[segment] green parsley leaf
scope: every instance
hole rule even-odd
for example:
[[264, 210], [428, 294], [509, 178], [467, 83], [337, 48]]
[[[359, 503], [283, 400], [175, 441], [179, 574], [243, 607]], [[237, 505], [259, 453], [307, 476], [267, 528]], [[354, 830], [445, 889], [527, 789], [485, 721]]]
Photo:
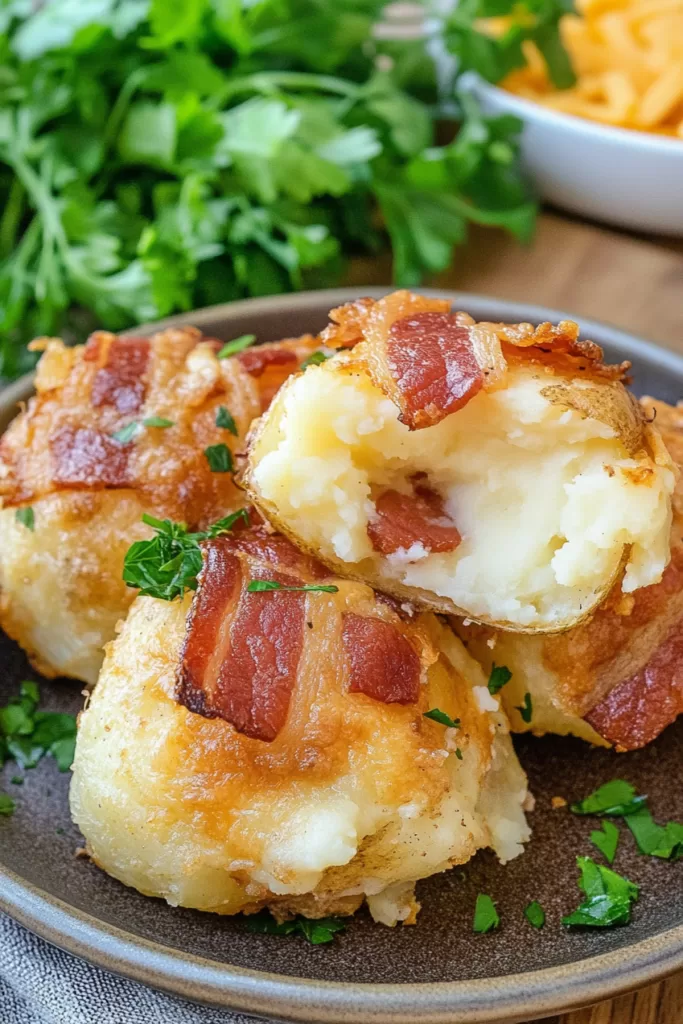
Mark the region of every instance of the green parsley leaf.
[[453, 719], [447, 714], [438, 708], [434, 708], [423, 714], [423, 716], [447, 727], [454, 728], [459, 728], [460, 724], [460, 719]]
[[526, 692], [524, 698], [524, 703], [520, 706], [515, 706], [516, 710], [518, 710], [523, 721], [528, 724], [531, 722], [532, 716], [532, 699], [530, 693]]
[[634, 787], [624, 780], [616, 779], [604, 784], [583, 800], [569, 806], [572, 812], [579, 815], [597, 815], [620, 816], [628, 814], [642, 806], [648, 799], [644, 796], [637, 796]]
[[15, 785], [24, 785], [24, 776], [15, 775], [11, 777], [10, 782]]
[[494, 662], [492, 666], [488, 682], [488, 689], [491, 694], [495, 695], [509, 682], [512, 677], [511, 671], [505, 666], [496, 666]]
[[[526, 64], [524, 44], [527, 40], [534, 42], [545, 61], [549, 76], [556, 88], [566, 88], [574, 84], [575, 77], [569, 56], [562, 43], [559, 30], [560, 20], [572, 8], [563, 0], [493, 0], [468, 0], [454, 8], [447, 19], [445, 37], [448, 48], [458, 59], [460, 72], [475, 70], [494, 85], [513, 70]], [[504, 32], [499, 34], [487, 31], [486, 19], [494, 16], [506, 16], [510, 23]]]
[[477, 933], [486, 933], [499, 927], [500, 919], [495, 907], [493, 900], [487, 894], [479, 893], [476, 898], [476, 902], [473, 923], [473, 930]]
[[174, 425], [174, 421], [172, 420], [157, 416], [153, 416], [143, 419], [142, 423], [145, 427], [158, 428], [162, 429], [170, 427]]
[[246, 929], [253, 933], [280, 935], [286, 935], [299, 934], [315, 945], [327, 943], [333, 940], [335, 934], [344, 930], [346, 926], [342, 919], [334, 918], [309, 919], [299, 916], [294, 919], [277, 923], [267, 910], [253, 915], [248, 915], [245, 919]]
[[253, 345], [256, 340], [256, 335], [252, 334], [244, 334], [224, 344], [218, 354], [219, 359], [227, 358], [235, 354], [240, 352]]
[[20, 697], [21, 701], [29, 705], [38, 706], [40, 699], [40, 693], [38, 684], [34, 681], [30, 680], [23, 680], [20, 685]]
[[34, 531], [35, 525], [35, 518], [34, 509], [30, 506], [25, 506], [17, 509], [15, 515], [16, 520], [31, 531]]
[[211, 539], [224, 534], [231, 532], [232, 528], [241, 521], [247, 528], [250, 524], [250, 516], [247, 508], [242, 508], [218, 520], [210, 526], [204, 534], [198, 535], [203, 539]]
[[462, 752], [460, 748], [456, 748], [455, 751], [455, 755], [457, 759], [462, 761], [463, 760], [463, 756]]
[[315, 945], [327, 943], [333, 940], [335, 934], [345, 929], [345, 923], [341, 920], [337, 918], [326, 918], [311, 920], [301, 917], [297, 919], [297, 924], [300, 932], [310, 943]]
[[314, 352], [306, 359], [301, 363], [301, 370], [305, 370], [308, 366], [321, 364], [328, 360], [331, 356], [320, 350]]
[[661, 826], [655, 823], [649, 810], [646, 806], [642, 806], [631, 813], [624, 815], [624, 820], [632, 833], [640, 852], [649, 855], [664, 859], [676, 860], [683, 855], [683, 826], [675, 822], [670, 822], [665, 826]]
[[133, 421], [111, 434], [112, 438], [121, 444], [125, 444], [129, 443], [137, 436], [140, 431], [140, 425], [137, 421]]
[[215, 423], [217, 427], [227, 429], [235, 436], [238, 436], [238, 430], [234, 419], [228, 409], [224, 406], [219, 406], [216, 414]]
[[34, 768], [46, 753], [55, 758], [60, 771], [67, 771], [71, 766], [74, 754], [76, 733], [76, 719], [72, 715], [48, 712], [38, 710], [40, 694], [37, 684], [32, 681], [23, 681], [20, 687], [19, 695], [11, 699], [7, 705], [0, 709], [0, 730], [4, 739], [3, 748], [4, 756], [13, 759], [24, 769]]
[[141, 520], [156, 530], [156, 536], [150, 539], [134, 542], [128, 550], [124, 559], [123, 580], [128, 586], [138, 588], [143, 595], [170, 601], [183, 596], [186, 590], [197, 590], [197, 577], [202, 569], [201, 542], [229, 532], [240, 520], [249, 526], [248, 510], [242, 508], [212, 524], [206, 531], [190, 533], [184, 523], [174, 523], [168, 519], [160, 520], [145, 513]]
[[16, 808], [16, 803], [10, 796], [4, 793], [0, 793], [0, 816], [11, 816], [14, 812]]
[[593, 843], [603, 854], [610, 864], [613, 863], [616, 853], [619, 837], [619, 830], [611, 821], [604, 821], [602, 830], [595, 830], [590, 833], [590, 838]]
[[569, 926], [600, 927], [610, 927], [617, 924], [627, 924], [630, 920], [632, 904], [639, 898], [639, 886], [615, 872], [596, 863], [588, 857], [578, 857], [577, 861], [581, 874], [578, 885], [587, 897], [577, 909], [562, 919], [563, 924]]
[[251, 580], [247, 587], [247, 591], [252, 593], [282, 591], [285, 592], [299, 592], [303, 591], [333, 593], [337, 593], [339, 589], [336, 585], [317, 585], [313, 584], [298, 586], [286, 586], [271, 580]]
[[[675, 822], [670, 822], [663, 826], [658, 825], [654, 820], [647, 806], [647, 796], [639, 796], [632, 785], [624, 780], [616, 779], [605, 784], [584, 800], [571, 806], [571, 810], [577, 814], [594, 814], [600, 816], [622, 817], [632, 833], [640, 852], [663, 859], [676, 860], [683, 855], [683, 825]], [[593, 838], [601, 833], [592, 833]]]
[[209, 464], [211, 471], [217, 473], [227, 473], [233, 471], [233, 460], [231, 451], [225, 444], [220, 443], [206, 448], [204, 452]]
[[533, 901], [528, 904], [524, 911], [525, 916], [531, 925], [537, 929], [541, 929], [545, 923], [545, 913], [541, 905], [537, 901]]

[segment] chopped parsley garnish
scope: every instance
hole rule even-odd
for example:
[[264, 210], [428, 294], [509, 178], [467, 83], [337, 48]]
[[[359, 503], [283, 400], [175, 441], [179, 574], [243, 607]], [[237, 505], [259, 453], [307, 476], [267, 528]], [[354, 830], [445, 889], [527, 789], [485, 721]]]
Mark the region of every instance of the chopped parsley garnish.
[[136, 437], [140, 430], [140, 424], [136, 421], [132, 421], [113, 433], [111, 437], [121, 444], [126, 444], [130, 442]]
[[141, 520], [155, 529], [157, 535], [150, 539], [134, 542], [128, 550], [124, 559], [123, 580], [129, 586], [138, 588], [143, 595], [170, 601], [183, 595], [187, 589], [197, 590], [197, 577], [202, 567], [201, 542], [229, 532], [237, 522], [242, 521], [249, 526], [249, 512], [243, 508], [219, 520], [203, 532], [188, 532], [185, 523], [175, 523], [167, 519], [161, 520], [144, 513]]
[[11, 777], [10, 782], [14, 785], [23, 785], [24, 781], [24, 776], [15, 775]]
[[337, 593], [339, 589], [336, 585], [318, 585], [314, 584], [297, 586], [286, 586], [276, 581], [268, 580], [251, 580], [247, 587], [247, 591], [251, 593], [278, 591], [288, 592], [307, 591], [314, 592]]
[[543, 909], [538, 901], [533, 901], [528, 904], [524, 911], [525, 917], [534, 928], [540, 929], [544, 926], [546, 917]]
[[459, 719], [453, 719], [447, 714], [438, 708], [434, 708], [423, 714], [424, 717], [450, 728], [459, 728], [461, 723]]
[[[8, 704], [0, 709], [0, 766], [11, 759], [25, 769], [34, 768], [46, 753], [53, 756], [60, 771], [65, 772], [70, 768], [73, 760], [76, 736], [76, 719], [72, 715], [48, 712], [38, 710], [40, 695], [37, 684], [32, 681], [23, 681], [20, 687], [19, 695], [11, 699]], [[19, 785], [23, 780], [20, 776], [14, 776], [12, 781]]]
[[600, 816], [621, 817], [632, 833], [641, 853], [669, 860], [676, 860], [683, 857], [683, 824], [671, 821], [662, 826], [655, 822], [647, 806], [647, 795], [639, 796], [632, 785], [624, 780], [617, 779], [605, 784], [584, 800], [571, 806], [571, 810], [577, 814], [594, 814]]
[[145, 427], [162, 428], [167, 428], [174, 425], [174, 421], [169, 419], [157, 416], [146, 417], [142, 422]]
[[256, 340], [256, 335], [252, 334], [244, 334], [226, 343], [221, 349], [218, 354], [219, 359], [226, 358], [246, 349], [252, 345]]
[[234, 419], [226, 406], [219, 406], [216, 415], [215, 423], [217, 427], [227, 429], [235, 436], [238, 436], [238, 430]]
[[591, 832], [590, 837], [593, 843], [603, 854], [611, 865], [615, 857], [619, 839], [619, 829], [611, 821], [604, 821], [602, 830], [595, 830]]
[[625, 816], [624, 820], [631, 831], [641, 853], [667, 860], [677, 860], [683, 856], [683, 825], [672, 821], [663, 826], [658, 825], [653, 819], [648, 807], [642, 806], [637, 810]]
[[493, 663], [488, 682], [488, 689], [491, 694], [495, 695], [509, 682], [512, 677], [511, 671], [505, 666], [497, 666]]
[[17, 521], [31, 531], [34, 531], [35, 525], [35, 518], [34, 509], [30, 506], [24, 506], [16, 510], [15, 517]]
[[301, 370], [305, 370], [308, 366], [321, 364], [328, 360], [331, 356], [320, 350], [314, 352], [305, 360], [301, 363]]
[[211, 471], [217, 473], [227, 473], [233, 471], [233, 460], [231, 451], [225, 444], [220, 443], [206, 448], [204, 452], [209, 464]]
[[477, 896], [473, 921], [473, 931], [477, 933], [485, 933], [490, 931], [499, 927], [500, 919], [495, 907], [493, 900], [486, 894], [480, 892]]
[[647, 796], [636, 796], [635, 788], [624, 780], [616, 779], [604, 784], [582, 801], [570, 805], [570, 810], [574, 813], [580, 815], [594, 815], [623, 816], [631, 813], [647, 802]]
[[532, 716], [532, 699], [530, 693], [526, 692], [524, 697], [524, 701], [523, 705], [515, 706], [516, 710], [518, 710], [523, 721], [528, 724], [531, 722]]
[[578, 883], [586, 898], [576, 910], [562, 918], [562, 923], [567, 926], [610, 927], [619, 924], [627, 924], [630, 920], [632, 904], [639, 898], [639, 886], [613, 871], [598, 864], [588, 857], [578, 857], [577, 862], [581, 875]]
[[4, 793], [0, 793], [0, 816], [10, 816], [14, 813], [16, 806], [16, 802], [8, 795]]
[[463, 760], [463, 756], [462, 752], [460, 748], [456, 748], [454, 753], [457, 759], [462, 761]]
[[317, 919], [310, 919], [299, 916], [294, 919], [277, 923], [267, 910], [256, 914], [247, 916], [245, 920], [247, 929], [253, 933], [277, 935], [301, 935], [314, 945], [327, 943], [332, 941], [335, 934], [344, 930], [346, 925], [342, 919], [332, 917]]

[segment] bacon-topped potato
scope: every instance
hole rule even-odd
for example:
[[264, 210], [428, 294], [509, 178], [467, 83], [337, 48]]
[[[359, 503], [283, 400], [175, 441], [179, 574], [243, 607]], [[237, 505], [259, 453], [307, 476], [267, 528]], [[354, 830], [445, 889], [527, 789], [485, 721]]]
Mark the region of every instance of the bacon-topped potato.
[[149, 338], [125, 338], [103, 332], [94, 333], [85, 346], [69, 348], [57, 339], [46, 340], [36, 376], [36, 394], [0, 440], [0, 626], [24, 647], [38, 670], [47, 676], [68, 675], [93, 684], [103, 659], [102, 645], [114, 636], [115, 625], [135, 596], [122, 580], [123, 559], [131, 541], [151, 535], [150, 527], [141, 522], [142, 513], [184, 521], [199, 529], [243, 504], [230, 472], [231, 452], [241, 447], [252, 419], [259, 415], [281, 383], [313, 351], [317, 340], [310, 336], [246, 350], [232, 358], [218, 359], [221, 342], [203, 338], [195, 328], [169, 330]]
[[334, 310], [323, 338], [329, 345], [356, 346], [288, 381], [254, 431], [245, 478], [251, 497], [277, 527], [340, 573], [364, 580], [399, 597], [515, 631], [560, 631], [575, 625], [598, 606], [618, 578], [625, 594], [658, 582], [667, 563], [674, 470], [659, 436], [623, 383], [628, 365], [605, 366], [598, 346], [578, 340], [578, 325], [476, 323], [465, 313], [451, 313], [449, 302], [398, 292], [378, 301], [367, 299]]
[[[679, 475], [674, 493], [671, 538], [671, 560], [660, 582], [625, 596], [617, 586], [589, 621], [559, 636], [535, 637], [499, 633], [471, 624], [455, 624], [469, 649], [489, 671], [494, 664], [508, 668], [512, 677], [500, 692], [515, 731], [573, 733], [594, 743], [613, 744], [620, 752], [640, 748], [652, 740], [683, 711], [683, 478]], [[679, 470], [683, 467], [683, 410], [646, 397], [641, 403], [649, 419], [654, 408], [660, 433]], [[531, 696], [532, 712], [528, 722], [519, 714], [527, 691]]]
[[[109, 645], [97, 687], [80, 720], [71, 793], [71, 809], [95, 863], [124, 883], [174, 904], [225, 914], [270, 907], [278, 918], [352, 913], [366, 898], [374, 918], [388, 924], [415, 919], [414, 881], [468, 860], [478, 848], [492, 846], [503, 862], [519, 854], [529, 834], [523, 812], [527, 782], [511, 746], [505, 716], [488, 692], [482, 672], [452, 632], [427, 613], [417, 615], [359, 583], [332, 576], [326, 568], [262, 526], [207, 541], [197, 594], [167, 603], [144, 595], [136, 599], [117, 639]], [[435, 708], [453, 721], [449, 727], [424, 715]]]

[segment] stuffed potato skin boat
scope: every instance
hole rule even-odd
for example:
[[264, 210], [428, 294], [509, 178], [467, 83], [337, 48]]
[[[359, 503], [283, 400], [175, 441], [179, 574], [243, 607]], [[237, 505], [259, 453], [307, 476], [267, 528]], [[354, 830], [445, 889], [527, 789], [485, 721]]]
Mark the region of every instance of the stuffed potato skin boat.
[[[194, 328], [168, 330], [148, 338], [125, 338], [104, 332], [94, 333], [85, 346], [70, 348], [57, 339], [45, 340], [36, 376], [36, 394], [7, 430], [0, 443], [0, 626], [24, 647], [36, 668], [47, 677], [66, 675], [94, 684], [103, 656], [102, 649], [135, 596], [122, 580], [123, 557], [131, 542], [151, 535], [141, 520], [142, 513], [166, 517], [200, 529], [244, 503], [230, 472], [213, 472], [204, 450], [220, 444], [236, 453], [242, 446], [251, 421], [259, 415], [283, 380], [317, 345], [311, 336], [245, 351], [233, 358], [218, 359], [221, 342], [205, 338]], [[221, 406], [231, 413], [234, 431], [216, 423]], [[21, 517], [30, 509], [30, 523]]]
[[[518, 854], [529, 835], [523, 812], [527, 784], [510, 742], [505, 716], [487, 690], [481, 670], [454, 635], [430, 614], [412, 614], [363, 584], [336, 578], [281, 537], [254, 528], [209, 542], [196, 596], [169, 602], [139, 596], [108, 653], [96, 688], [80, 720], [71, 794], [72, 812], [96, 864], [128, 885], [178, 905], [227, 914], [269, 907], [278, 918], [301, 912], [309, 917], [351, 913], [366, 899], [375, 918], [388, 924], [415, 919], [414, 881], [468, 860], [481, 846], [493, 846], [503, 862]], [[310, 586], [313, 590], [249, 592], [252, 579], [282, 581], [284, 586]], [[449, 729], [423, 714], [436, 706], [460, 724]]]
[[[671, 531], [671, 559], [660, 582], [625, 596], [617, 586], [589, 621], [561, 635], [548, 637], [515, 636], [456, 621], [456, 631], [488, 672], [494, 664], [506, 666], [513, 676], [500, 692], [514, 731], [570, 733], [597, 744], [615, 746], [618, 751], [635, 750], [650, 742], [683, 711], [683, 491], [683, 479], [679, 473], [673, 497], [673, 519]], [[648, 419], [654, 415], [663, 440], [679, 470], [683, 467], [683, 409], [645, 397], [641, 403]], [[534, 712], [529, 723], [518, 712], [527, 691], [531, 694]]]
[[449, 303], [399, 292], [378, 301], [363, 300], [331, 312], [333, 323], [322, 335], [328, 345], [352, 348], [288, 381], [252, 432], [244, 481], [252, 499], [276, 527], [339, 573], [363, 580], [400, 598], [518, 632], [559, 632], [574, 626], [596, 609], [618, 579], [625, 593], [658, 582], [667, 563], [674, 469], [658, 433], [623, 384], [628, 365], [604, 366], [599, 347], [579, 340], [576, 324], [478, 324], [465, 314], [450, 312]]

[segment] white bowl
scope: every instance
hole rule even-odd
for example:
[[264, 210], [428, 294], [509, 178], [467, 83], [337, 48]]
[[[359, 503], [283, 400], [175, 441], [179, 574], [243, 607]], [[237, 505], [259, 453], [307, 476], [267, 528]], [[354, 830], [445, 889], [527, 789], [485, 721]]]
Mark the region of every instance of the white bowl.
[[622, 227], [671, 235], [683, 235], [683, 140], [605, 125], [553, 110], [489, 84], [474, 76], [463, 76], [463, 86], [473, 92], [487, 114], [513, 114], [524, 121], [522, 147], [524, 163], [542, 197], [569, 211]]

